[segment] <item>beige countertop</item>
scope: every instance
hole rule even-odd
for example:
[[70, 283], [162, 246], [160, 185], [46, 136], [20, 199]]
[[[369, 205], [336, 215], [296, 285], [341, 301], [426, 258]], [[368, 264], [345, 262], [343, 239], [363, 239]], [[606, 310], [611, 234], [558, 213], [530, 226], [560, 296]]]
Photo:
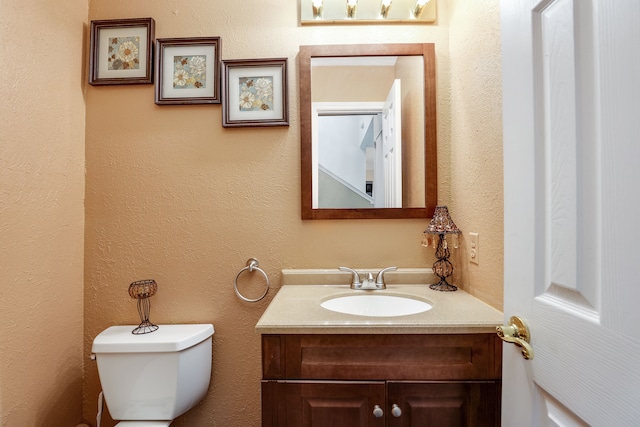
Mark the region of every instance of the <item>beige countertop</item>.
[[[503, 313], [458, 288], [456, 292], [443, 292], [431, 290], [428, 285], [395, 283], [387, 284], [387, 290], [351, 290], [348, 284], [311, 284], [306, 282], [312, 281], [318, 283], [336, 282], [335, 278], [327, 280], [309, 279], [297, 280], [300, 284], [287, 284], [295, 281], [283, 271], [284, 283], [263, 314], [256, 326], [256, 331], [261, 334], [357, 334], [380, 333], [428, 334], [463, 333], [488, 333], [495, 332], [495, 327], [503, 323]], [[346, 295], [362, 294], [393, 295], [424, 300], [434, 306], [429, 310], [418, 314], [390, 317], [372, 317], [339, 313], [325, 309], [320, 304], [328, 299]], [[394, 282], [410, 277], [395, 273]], [[411, 274], [415, 274], [415, 269], [411, 269]], [[340, 278], [346, 277], [348, 282], [349, 274]]]

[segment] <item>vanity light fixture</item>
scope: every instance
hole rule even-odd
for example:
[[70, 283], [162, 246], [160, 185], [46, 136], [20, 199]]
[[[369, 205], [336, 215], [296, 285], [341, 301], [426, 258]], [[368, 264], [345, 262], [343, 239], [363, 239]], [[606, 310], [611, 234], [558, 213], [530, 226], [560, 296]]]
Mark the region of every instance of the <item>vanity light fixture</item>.
[[358, 0], [347, 0], [346, 10], [347, 18], [351, 19], [355, 18], [356, 9]]
[[412, 14], [415, 19], [420, 18], [421, 15], [425, 7], [430, 0], [416, 0], [416, 2], [412, 10]]
[[[453, 274], [454, 269], [452, 264], [449, 260], [450, 255], [449, 244], [450, 242], [456, 250], [459, 246], [459, 236], [461, 232], [451, 218], [447, 206], [436, 206], [432, 219], [423, 233], [422, 246], [436, 248], [435, 254], [437, 259], [433, 265], [433, 273], [441, 279], [438, 283], [430, 285], [430, 288], [439, 291], [456, 291], [457, 287], [447, 282], [447, 278]], [[451, 242], [446, 241], [449, 234]]]
[[388, 17], [389, 11], [392, 5], [392, 0], [381, 0], [381, 5], [380, 14], [383, 19], [385, 19]]
[[372, 25], [389, 24], [402, 25], [435, 24], [437, 16], [436, 10], [438, 1], [433, 0], [297, 0], [299, 3], [300, 25]]
[[312, 5], [313, 15], [314, 19], [322, 19], [323, 4], [323, 0], [312, 0]]

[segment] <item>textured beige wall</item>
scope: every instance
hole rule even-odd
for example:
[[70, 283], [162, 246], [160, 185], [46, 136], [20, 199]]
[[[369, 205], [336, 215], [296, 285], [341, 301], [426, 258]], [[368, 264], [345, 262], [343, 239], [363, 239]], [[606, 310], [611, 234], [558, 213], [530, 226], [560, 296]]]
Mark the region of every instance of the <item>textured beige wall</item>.
[[[425, 132], [424, 113], [424, 82], [421, 74], [413, 72], [416, 62], [422, 62], [412, 57], [401, 57], [396, 64], [396, 76], [401, 79], [401, 92], [403, 108], [402, 113], [402, 140], [411, 142], [403, 145], [403, 171], [405, 175], [403, 182], [403, 206], [414, 207], [422, 207], [426, 206], [424, 179], [425, 174], [424, 149]], [[409, 108], [404, 108], [406, 104]]]
[[[87, 182], [86, 281], [84, 308], [85, 331], [82, 349], [82, 281], [84, 82], [88, 48], [87, 5], [84, 0], [51, 6], [29, 1], [4, 0], [0, 5], [0, 34], [4, 40], [0, 63], [4, 78], [0, 86], [3, 101], [0, 138], [2, 142], [0, 210], [2, 214], [1, 268], [0, 413], [3, 425], [73, 425], [79, 420], [82, 367], [94, 336], [110, 324], [136, 322], [135, 302], [129, 300], [125, 289], [132, 280], [154, 277], [161, 286], [153, 301], [152, 319], [158, 322], [211, 322], [215, 323], [213, 384], [205, 401], [178, 421], [177, 425], [259, 425], [259, 338], [252, 328], [279, 285], [280, 268], [384, 265], [429, 266], [433, 255], [419, 246], [419, 234], [427, 220], [302, 222], [299, 218], [299, 143], [296, 54], [298, 45], [328, 43], [436, 42], [438, 63], [438, 113], [440, 202], [449, 204], [454, 218], [463, 231], [480, 231], [482, 241], [481, 263], [457, 269], [465, 288], [500, 308], [502, 301], [502, 191], [499, 45], [497, 1], [474, 5], [451, 1], [451, 52], [449, 48], [449, 11], [447, 2], [439, 2], [440, 19], [436, 26], [328, 27], [298, 27], [295, 2], [282, 0], [266, 3], [209, 2], [145, 1], [90, 1], [89, 20], [151, 16], [158, 22], [157, 37], [222, 36], [224, 58], [289, 57], [290, 128], [221, 129], [220, 106], [155, 107], [152, 86], [88, 88], [86, 139]], [[250, 305], [236, 299], [231, 281], [249, 256], [258, 256], [275, 287], [264, 302]], [[94, 362], [86, 362], [84, 419], [93, 421], [99, 384]], [[262, 282], [246, 280], [246, 284], [259, 286]]]
[[[452, 201], [449, 207], [454, 220], [463, 232], [462, 249], [455, 254], [458, 277], [462, 276], [462, 284], [466, 290], [497, 308], [502, 310], [503, 294], [503, 190], [501, 54], [498, 1], [471, 2], [462, 0], [451, 0], [450, 5], [450, 24], [452, 29], [450, 38], [451, 74], [451, 185]], [[479, 232], [480, 248], [479, 265], [469, 263], [469, 232]]]
[[85, 125], [84, 83], [86, 76], [83, 60], [88, 9], [87, 0], [72, 0], [61, 2], [44, 2], [33, 0], [1, 0], [0, 8], [0, 141], [0, 425], [9, 427], [74, 426], [80, 421], [82, 412], [83, 329], [84, 133]]
[[[297, 50], [302, 44], [436, 42], [438, 85], [438, 114], [440, 203], [449, 204], [455, 219], [466, 233], [477, 226], [483, 238], [492, 228], [480, 228], [488, 209], [501, 209], [501, 180], [463, 152], [473, 149], [477, 139], [466, 140], [485, 119], [474, 93], [480, 91], [494, 103], [499, 103], [499, 84], [483, 88], [468, 87], [474, 77], [461, 75], [485, 64], [457, 62], [455, 77], [450, 79], [450, 56], [474, 54], [472, 61], [487, 60], [498, 73], [496, 52], [480, 46], [487, 56], [479, 58], [456, 37], [457, 53], [449, 50], [449, 2], [440, 0], [438, 25], [298, 27], [297, 1], [273, 0], [268, 2], [145, 0], [135, 1], [91, 0], [89, 20], [153, 16], [156, 21], [156, 37], [221, 36], [223, 59], [288, 57], [289, 66], [290, 127], [222, 129], [220, 106], [156, 106], [153, 102], [153, 86], [87, 87], [86, 184], [85, 354], [89, 353], [92, 339], [108, 325], [137, 323], [135, 304], [126, 294], [129, 282], [153, 277], [159, 284], [158, 294], [152, 298], [152, 320], [158, 323], [211, 322], [215, 325], [212, 385], [204, 401], [176, 422], [176, 426], [260, 426], [260, 346], [255, 324], [280, 285], [280, 268], [376, 267], [396, 264], [401, 267], [431, 266], [433, 252], [420, 246], [421, 233], [428, 220], [300, 221], [299, 123]], [[232, 280], [249, 257], [257, 257], [271, 279], [273, 288], [266, 299], [254, 305], [240, 301], [233, 292]], [[473, 275], [466, 288], [500, 307], [501, 275], [489, 261], [480, 265], [482, 275], [465, 268], [458, 269], [463, 281], [466, 273]], [[84, 420], [94, 420], [99, 381], [95, 365], [87, 362], [85, 374]], [[483, 239], [483, 256], [496, 260], [502, 257], [497, 244]], [[498, 26], [497, 17], [478, 23], [453, 17], [457, 25]], [[258, 276], [242, 275], [242, 284], [257, 291], [263, 280]], [[484, 147], [502, 146], [498, 132], [484, 139]], [[452, 120], [450, 108], [452, 104], [469, 118]], [[464, 90], [471, 90], [473, 109], [465, 104]], [[448, 144], [455, 124], [455, 137], [456, 149]], [[500, 204], [482, 200], [486, 191]], [[491, 152], [492, 166], [501, 170], [501, 158], [495, 161]], [[495, 45], [495, 31], [486, 42]], [[491, 77], [492, 83], [499, 82], [499, 74]]]
[[[390, 265], [429, 266], [433, 255], [419, 246], [419, 234], [427, 220], [302, 222], [299, 218], [299, 141], [296, 51], [300, 44], [341, 43], [436, 42], [438, 67], [439, 202], [448, 204], [462, 231], [480, 231], [482, 244], [481, 265], [457, 268], [465, 288], [500, 308], [502, 301], [502, 189], [498, 2], [439, 1], [439, 21], [435, 26], [327, 27], [298, 27], [294, 1], [242, 2], [231, 0], [208, 2], [90, 0], [89, 20], [154, 16], [158, 25], [156, 37], [221, 36], [223, 58], [289, 57], [290, 128], [221, 129], [220, 106], [155, 107], [152, 86], [87, 88], [86, 160], [87, 214], [84, 318], [86, 325], [82, 349], [82, 322], [84, 99], [88, 48], [87, 1], [79, 0], [49, 5], [31, 0], [3, 0], [0, 6], [2, 120], [0, 124], [1, 155], [0, 159], [1, 265], [0, 414], [3, 426], [74, 425], [79, 420], [82, 369], [94, 336], [110, 324], [136, 322], [135, 302], [129, 300], [125, 289], [131, 281], [154, 276], [161, 290], [153, 300], [152, 319], [158, 322], [211, 322], [215, 323], [213, 384], [205, 401], [180, 420], [177, 425], [259, 426], [259, 338], [252, 328], [279, 285], [280, 268]], [[257, 255], [275, 287], [264, 302], [250, 305], [236, 299], [231, 281], [248, 257]], [[83, 418], [93, 422], [99, 384], [94, 362], [86, 362]], [[449, 48], [449, 6], [451, 10], [451, 52]], [[247, 280], [245, 284], [259, 286], [262, 282]]]
[[366, 66], [366, 78], [363, 74], [362, 67], [340, 66], [342, 67], [314, 67], [311, 87], [312, 93], [312, 102], [347, 102], [355, 100], [362, 102], [384, 102], [395, 77], [394, 67], [388, 66]]
[[[428, 220], [301, 221], [300, 216], [300, 164], [297, 51], [302, 44], [436, 42], [439, 80], [445, 89], [439, 97], [443, 158], [447, 159], [448, 111], [448, 26], [418, 26], [298, 27], [297, 1], [277, 0], [266, 2], [141, 0], [137, 1], [91, 0], [89, 20], [152, 16], [156, 21], [156, 37], [221, 36], [223, 59], [287, 57], [289, 62], [290, 127], [222, 129], [220, 106], [155, 106], [152, 85], [128, 87], [87, 87], [87, 171], [86, 230], [85, 351], [88, 355], [92, 338], [109, 325], [137, 322], [135, 303], [127, 296], [127, 287], [133, 280], [155, 278], [160, 290], [152, 299], [152, 320], [159, 323], [190, 322], [211, 322], [215, 325], [212, 385], [204, 401], [176, 422], [176, 426], [260, 426], [260, 341], [253, 328], [279, 286], [281, 268], [358, 267], [397, 265], [401, 267], [431, 266], [434, 254], [420, 246], [421, 234]], [[252, 305], [237, 299], [231, 282], [249, 257], [257, 257], [272, 281], [273, 287], [264, 301]], [[95, 419], [99, 380], [94, 363], [86, 367], [84, 412], [85, 420]], [[245, 284], [259, 288], [263, 283], [259, 277], [242, 276]], [[445, 195], [448, 175], [445, 166], [440, 172]]]

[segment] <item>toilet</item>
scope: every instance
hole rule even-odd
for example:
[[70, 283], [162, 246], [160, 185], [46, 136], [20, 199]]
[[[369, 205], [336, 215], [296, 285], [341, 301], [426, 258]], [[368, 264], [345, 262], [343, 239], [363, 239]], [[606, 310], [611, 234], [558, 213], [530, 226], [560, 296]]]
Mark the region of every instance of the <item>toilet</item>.
[[151, 333], [136, 335], [131, 332], [137, 326], [112, 326], [100, 333], [93, 341], [92, 352], [96, 359], [105, 402], [113, 419], [119, 422], [116, 427], [168, 427], [174, 419], [185, 413], [199, 402], [207, 392], [211, 376], [213, 324], [184, 324], [182, 325], [160, 325], [159, 329]]

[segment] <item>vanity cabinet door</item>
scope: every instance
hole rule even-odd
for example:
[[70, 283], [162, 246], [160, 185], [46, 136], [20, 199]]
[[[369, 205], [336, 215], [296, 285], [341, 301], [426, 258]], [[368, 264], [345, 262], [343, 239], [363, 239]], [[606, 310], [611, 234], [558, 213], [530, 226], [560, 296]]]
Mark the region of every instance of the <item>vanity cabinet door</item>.
[[[344, 426], [363, 427], [385, 427], [385, 382], [376, 381], [370, 382], [290, 381], [262, 381], [263, 409], [263, 427], [340, 427]], [[373, 412], [379, 406], [378, 417]]]
[[[501, 390], [500, 382], [493, 381], [479, 382], [463, 382], [425, 383], [389, 382], [388, 386], [387, 427], [394, 427], [435, 426], [442, 427], [500, 427], [500, 407], [499, 402]], [[401, 414], [393, 414], [392, 409], [394, 404], [400, 408]]]
[[[502, 343], [495, 333], [489, 334], [431, 335], [310, 335], [262, 335], [262, 358], [263, 367], [262, 398], [263, 427], [297, 427], [306, 426], [333, 427], [405, 427], [412, 426], [431, 427], [500, 427]], [[375, 405], [380, 406], [381, 418], [374, 415]]]

